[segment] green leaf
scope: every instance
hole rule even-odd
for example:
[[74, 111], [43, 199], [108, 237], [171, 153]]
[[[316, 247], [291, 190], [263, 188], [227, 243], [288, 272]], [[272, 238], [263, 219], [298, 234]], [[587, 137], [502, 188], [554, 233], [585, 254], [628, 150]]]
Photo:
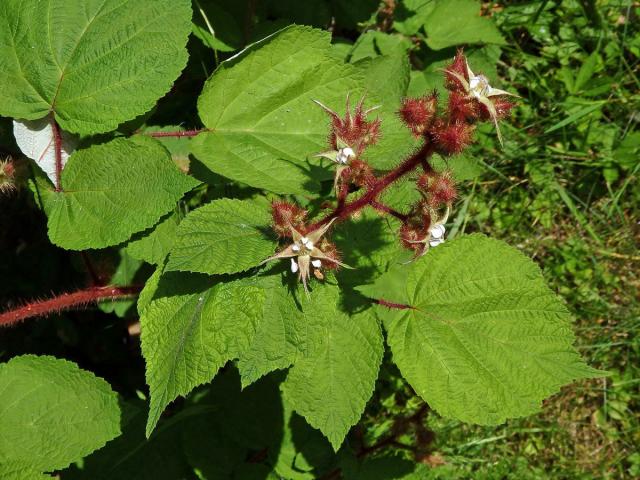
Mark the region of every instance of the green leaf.
[[171, 296], [159, 297], [156, 290], [155, 298], [141, 311], [142, 350], [146, 363], [146, 380], [150, 388], [151, 402], [146, 431], [148, 437], [157, 423], [164, 408], [179, 396], [185, 396], [195, 387], [210, 381], [216, 373], [227, 361], [238, 357], [246, 348], [255, 326], [264, 298], [260, 289], [238, 281], [212, 283], [210, 279], [190, 276], [183, 274], [173, 274], [165, 291], [172, 292]]
[[594, 74], [602, 68], [601, 66], [603, 61], [598, 51], [594, 51], [584, 62], [581, 66], [575, 78], [575, 82], [572, 89], [568, 90], [573, 94], [582, 90], [587, 84]]
[[145, 437], [146, 405], [139, 401], [122, 403], [122, 435], [110, 442], [104, 447], [84, 459], [78, 467], [67, 470], [63, 476], [64, 480], [126, 480], [130, 479], [141, 480], [170, 480], [191, 478], [192, 473], [182, 450], [180, 424], [168, 424], [150, 439]]
[[575, 122], [585, 116], [590, 114], [595, 111], [601, 109], [605, 105], [606, 101], [596, 101], [576, 110], [567, 117], [559, 122], [556, 123], [544, 131], [543, 133], [546, 134], [550, 133]]
[[176, 241], [171, 251], [166, 271], [186, 271], [210, 274], [235, 273], [246, 270], [259, 264], [274, 253], [276, 246], [274, 239], [269, 236], [271, 219], [268, 202], [253, 200], [219, 199], [212, 202], [190, 213], [178, 227]]
[[390, 169], [394, 167], [406, 156], [417, 147], [419, 143], [399, 117], [397, 113], [403, 99], [406, 95], [410, 79], [410, 64], [405, 51], [391, 55], [384, 55], [359, 61], [354, 65], [361, 70], [365, 80], [366, 93], [368, 98], [368, 106], [380, 105], [380, 109], [373, 113], [372, 116], [379, 116], [382, 121], [381, 128], [381, 138], [375, 145], [368, 148], [365, 153], [365, 159], [376, 169]]
[[318, 430], [313, 428], [300, 416], [294, 412], [291, 405], [284, 402], [284, 422], [283, 437], [278, 450], [274, 455], [274, 470], [283, 478], [295, 480], [314, 480], [321, 476], [319, 472], [326, 471], [334, 465], [335, 454], [327, 439]]
[[62, 174], [62, 192], [54, 192], [51, 186], [39, 182], [41, 196], [48, 219], [49, 237], [53, 243], [63, 248], [74, 250], [105, 247], [118, 244], [129, 239], [131, 235], [154, 225], [161, 217], [172, 209], [183, 194], [196, 186], [198, 182], [180, 172], [173, 163], [166, 150], [154, 140], [146, 137], [137, 137], [131, 140], [120, 139], [74, 152]]
[[378, 322], [369, 312], [348, 315], [338, 309], [340, 300], [337, 288], [326, 285], [316, 287], [312, 294], [313, 304], [306, 308], [309, 333], [309, 346], [304, 357], [297, 361], [291, 369], [282, 387], [284, 396], [297, 412], [306, 418], [310, 425], [320, 430], [329, 440], [333, 447], [337, 451], [349, 430], [359, 419], [374, 389], [384, 349], [382, 335]]
[[[249, 385], [268, 373], [272, 371], [289, 367], [297, 360], [305, 349], [307, 342], [307, 330], [308, 322], [302, 309], [283, 281], [279, 274], [259, 278], [256, 285], [264, 291], [264, 300], [261, 314], [254, 333], [247, 348], [243, 353], [238, 362], [243, 388]], [[305, 302], [306, 298], [300, 301]]]
[[0, 70], [0, 115], [30, 120], [42, 119], [51, 112], [64, 130], [82, 134], [94, 134], [113, 130], [120, 124], [150, 110], [158, 99], [167, 92], [187, 62], [186, 41], [191, 29], [190, 0], [156, 0], [150, 3], [131, 0], [5, 0], [0, 7], [0, 56], [2, 63]]
[[[142, 265], [142, 261], [129, 256], [125, 250], [123, 248], [117, 252], [119, 259], [116, 269], [107, 284], [119, 286], [128, 286], [136, 284], [135, 278]], [[100, 310], [106, 313], [114, 313], [121, 318], [125, 317], [128, 310], [136, 303], [135, 299], [131, 298], [118, 299], [117, 298], [103, 300], [98, 303]]]
[[403, 375], [422, 398], [441, 415], [479, 424], [499, 424], [509, 418], [525, 416], [537, 412], [543, 399], [556, 392], [563, 385], [575, 379], [589, 378], [603, 374], [585, 365], [572, 345], [574, 340], [570, 315], [560, 299], [547, 287], [537, 266], [517, 250], [499, 241], [476, 234], [462, 237], [430, 250], [426, 256], [411, 264], [396, 268], [380, 278], [374, 285], [360, 288], [367, 296], [405, 305], [410, 308], [389, 310], [380, 306], [394, 360]]
[[[398, 237], [399, 222], [392, 218], [383, 217], [371, 209], [367, 209], [357, 218], [343, 224], [335, 233], [335, 241], [339, 249], [344, 255], [344, 262], [354, 269], [341, 269], [337, 275], [341, 285], [346, 289], [372, 282], [386, 271], [391, 263], [404, 257], [406, 251], [401, 248]], [[400, 184], [396, 187], [404, 190], [408, 184]], [[384, 196], [385, 201], [391, 196]], [[397, 193], [391, 191], [387, 194]]]
[[194, 4], [195, 10], [193, 24], [193, 33], [207, 46], [214, 50], [229, 52], [236, 50], [243, 45], [243, 29], [241, 20], [247, 17], [246, 5], [235, 0], [195, 0]]
[[120, 411], [116, 395], [105, 381], [67, 361], [45, 356], [24, 355], [14, 358], [7, 363], [0, 365], [0, 396], [2, 400], [0, 407], [0, 464], [13, 461], [44, 472], [61, 469], [99, 448], [120, 434]]
[[2, 462], [0, 465], [0, 477], [4, 480], [52, 480], [53, 477], [42, 473], [36, 468], [22, 464], [18, 462]]
[[179, 222], [178, 214], [172, 213], [163, 218], [152, 228], [134, 235], [132, 239], [128, 242], [125, 248], [126, 253], [133, 258], [155, 265], [161, 264], [169, 253], [174, 243]]
[[198, 102], [198, 108], [202, 121], [211, 131], [200, 135], [193, 140], [193, 154], [210, 169], [216, 173], [251, 186], [283, 194], [317, 191], [319, 187], [316, 175], [303, 158], [326, 149], [328, 119], [326, 115], [311, 99], [316, 99], [331, 107], [344, 106], [347, 92], [362, 91], [362, 79], [352, 66], [343, 64], [330, 56], [330, 33], [306, 27], [291, 26], [253, 45], [238, 55], [222, 63], [206, 84]]
[[486, 43], [504, 45], [505, 41], [498, 29], [491, 19], [479, 16], [480, 4], [475, 0], [448, 0], [444, 2], [436, 2], [435, 6], [426, 17], [424, 26], [427, 33], [427, 43], [430, 48], [437, 50], [461, 44]]

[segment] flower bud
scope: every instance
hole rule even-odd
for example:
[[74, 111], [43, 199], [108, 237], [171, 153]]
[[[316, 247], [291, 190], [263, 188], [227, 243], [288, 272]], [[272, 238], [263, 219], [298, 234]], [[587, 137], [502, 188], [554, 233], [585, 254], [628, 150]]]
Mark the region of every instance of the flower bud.
[[[496, 96], [491, 98], [491, 101], [495, 110], [496, 120], [500, 120], [509, 116], [511, 109], [516, 105], [510, 101], [504, 96]], [[485, 104], [480, 103], [479, 113], [480, 119], [487, 121], [492, 120], [492, 116], [491, 113]]]
[[439, 128], [434, 130], [434, 138], [439, 153], [446, 155], [453, 155], [461, 153], [471, 143], [474, 127], [463, 122], [455, 122], [448, 125], [439, 126]]
[[0, 193], [7, 193], [16, 189], [15, 177], [16, 169], [14, 164], [10, 157], [0, 162]]
[[437, 93], [433, 92], [432, 94], [417, 98], [408, 98], [404, 99], [400, 108], [399, 113], [400, 117], [416, 137], [420, 137], [429, 127], [432, 123], [435, 117], [437, 109]]
[[[338, 262], [341, 262], [342, 258], [341, 254], [334, 243], [324, 238], [323, 238], [319, 245], [319, 249], [328, 257]], [[327, 261], [322, 263], [323, 268], [326, 270], [336, 270], [340, 267], [340, 263], [329, 261]]]
[[364, 96], [358, 103], [352, 113], [349, 98], [347, 95], [346, 106], [346, 112], [344, 117], [340, 117], [336, 112], [330, 109], [321, 103], [316, 101], [331, 117], [331, 131], [329, 137], [329, 143], [332, 149], [337, 151], [342, 148], [341, 143], [347, 146], [354, 152], [355, 156], [359, 156], [367, 146], [375, 144], [378, 140], [380, 136], [380, 128], [381, 120], [377, 118], [371, 121], [367, 120], [368, 114], [379, 107], [375, 107], [367, 110], [364, 109]]
[[459, 49], [456, 54], [453, 61], [445, 70], [445, 87], [450, 91], [459, 91], [462, 93], [466, 93], [466, 88], [461, 82], [459, 77], [469, 81], [467, 66], [467, 62], [462, 49]]
[[478, 118], [480, 113], [479, 108], [479, 103], [475, 99], [463, 94], [458, 91], [453, 91], [449, 93], [448, 107], [449, 119], [454, 122], [474, 121]]
[[446, 171], [439, 174], [430, 174], [426, 173], [420, 176], [416, 183], [419, 190], [425, 194], [429, 208], [436, 210], [445, 205], [451, 204], [457, 197], [457, 190], [451, 171]]
[[271, 206], [272, 210], [273, 228], [277, 235], [281, 237], [287, 237], [291, 236], [291, 227], [299, 229], [303, 226], [307, 215], [307, 211], [291, 203], [283, 201], [274, 201]]
[[348, 171], [349, 179], [350, 182], [360, 187], [366, 187], [370, 185], [375, 179], [372, 169], [369, 164], [364, 161], [359, 160], [352, 161]]

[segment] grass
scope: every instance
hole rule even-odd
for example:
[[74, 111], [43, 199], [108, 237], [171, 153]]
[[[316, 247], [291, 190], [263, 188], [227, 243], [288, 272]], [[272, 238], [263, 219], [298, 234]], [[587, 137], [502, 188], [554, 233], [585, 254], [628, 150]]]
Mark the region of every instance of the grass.
[[[482, 137], [477, 152], [490, 167], [480, 179], [465, 186], [473, 197], [465, 202], [459, 231], [482, 231], [518, 246], [540, 264], [552, 287], [564, 297], [575, 316], [578, 348], [590, 364], [613, 373], [609, 378], [576, 383], [547, 401], [541, 414], [496, 428], [473, 427], [437, 419], [430, 425], [436, 432], [435, 450], [464, 478], [622, 478], [640, 477], [640, 416], [640, 366], [640, 238], [639, 139], [640, 101], [638, 77], [640, 37], [637, 1], [566, 2], [522, 2], [497, 5], [493, 14], [510, 44], [504, 50], [500, 67], [503, 83], [517, 88], [524, 98], [510, 127], [505, 126], [505, 151], [495, 150], [493, 142]], [[631, 143], [636, 150], [624, 150]]]

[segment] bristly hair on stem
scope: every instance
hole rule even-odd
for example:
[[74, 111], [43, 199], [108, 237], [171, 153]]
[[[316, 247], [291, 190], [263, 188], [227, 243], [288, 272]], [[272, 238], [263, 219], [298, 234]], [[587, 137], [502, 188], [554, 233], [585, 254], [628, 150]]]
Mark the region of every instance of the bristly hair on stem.
[[142, 290], [142, 286], [138, 285], [132, 285], [130, 286], [104, 286], [92, 287], [71, 293], [65, 293], [55, 297], [45, 300], [31, 302], [15, 309], [0, 313], [0, 327], [8, 327], [16, 324], [29, 318], [47, 315], [85, 306], [98, 301], [109, 299], [121, 299], [136, 296]]

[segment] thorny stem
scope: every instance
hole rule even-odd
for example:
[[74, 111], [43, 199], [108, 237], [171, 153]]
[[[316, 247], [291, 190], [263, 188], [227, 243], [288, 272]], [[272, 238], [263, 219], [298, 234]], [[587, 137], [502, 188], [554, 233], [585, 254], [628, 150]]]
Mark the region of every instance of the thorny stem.
[[156, 138], [165, 137], [195, 137], [201, 133], [209, 131], [209, 129], [196, 129], [192, 130], [181, 131], [161, 132], [155, 132], [145, 133], [145, 135]]
[[55, 119], [51, 118], [51, 124], [54, 144], [55, 162], [55, 192], [62, 192], [61, 179], [61, 175], [63, 167], [62, 162], [62, 139], [59, 127]]
[[111, 286], [91, 287], [87, 289], [71, 293], [66, 293], [50, 299], [29, 303], [21, 307], [0, 314], [0, 327], [5, 327], [12, 326], [26, 319], [38, 316], [43, 316], [82, 306], [105, 299], [113, 299], [131, 297], [136, 295], [142, 290], [142, 286], [137, 285], [123, 287], [117, 286]]
[[389, 214], [402, 221], [406, 221], [408, 217], [404, 214], [403, 214], [388, 206], [375, 200], [370, 202], [370, 206], [379, 211], [385, 213]]
[[420, 164], [433, 153], [434, 147], [432, 143], [425, 143], [419, 150], [408, 158], [397, 167], [386, 174], [371, 185], [364, 195], [346, 204], [339, 204], [330, 214], [308, 227], [308, 231], [313, 231], [329, 223], [334, 219], [342, 220], [346, 218], [350, 215], [375, 202], [380, 193], [401, 177], [415, 169]]

